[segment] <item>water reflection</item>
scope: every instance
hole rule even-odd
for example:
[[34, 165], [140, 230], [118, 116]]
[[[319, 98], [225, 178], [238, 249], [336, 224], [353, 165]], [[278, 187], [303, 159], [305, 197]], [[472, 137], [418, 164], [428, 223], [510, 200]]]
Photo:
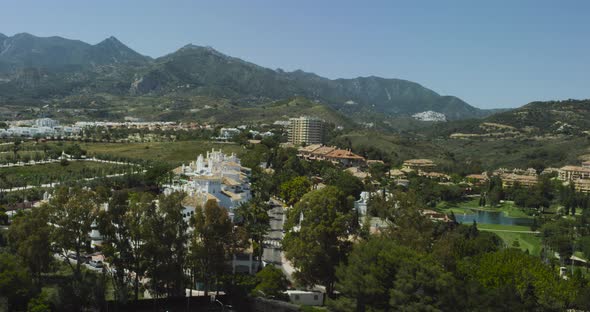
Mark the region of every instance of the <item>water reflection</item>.
[[529, 226], [533, 224], [533, 219], [529, 218], [513, 218], [505, 216], [503, 212], [487, 211], [483, 211], [477, 210], [470, 214], [455, 214], [456, 222], [463, 223], [473, 223], [474, 219], [477, 223], [488, 224], [513, 225], [520, 225]]

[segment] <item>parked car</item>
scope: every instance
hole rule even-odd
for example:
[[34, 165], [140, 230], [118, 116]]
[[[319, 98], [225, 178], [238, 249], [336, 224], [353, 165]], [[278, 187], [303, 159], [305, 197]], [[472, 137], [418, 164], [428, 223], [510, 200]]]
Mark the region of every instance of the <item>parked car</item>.
[[70, 252], [67, 254], [67, 258], [78, 261], [82, 263], [87, 263], [89, 259], [85, 256], [83, 255], [79, 255], [79, 257], [77, 257], [75, 252]]
[[97, 261], [91, 260], [88, 264], [93, 267], [96, 268], [103, 268], [103, 264], [102, 261]]

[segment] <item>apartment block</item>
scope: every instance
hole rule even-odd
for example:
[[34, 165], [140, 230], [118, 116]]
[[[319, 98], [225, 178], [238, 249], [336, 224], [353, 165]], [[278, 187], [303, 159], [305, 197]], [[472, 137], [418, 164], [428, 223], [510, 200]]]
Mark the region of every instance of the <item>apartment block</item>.
[[311, 117], [301, 117], [297, 118], [290, 118], [289, 123], [289, 129], [288, 134], [289, 142], [295, 145], [310, 144], [322, 144], [324, 139], [324, 129], [325, 125], [323, 120]]

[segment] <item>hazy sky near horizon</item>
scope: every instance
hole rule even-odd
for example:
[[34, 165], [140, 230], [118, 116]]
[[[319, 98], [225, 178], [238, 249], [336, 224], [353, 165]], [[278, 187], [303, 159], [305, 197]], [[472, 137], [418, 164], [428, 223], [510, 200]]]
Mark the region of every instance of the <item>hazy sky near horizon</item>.
[[483, 108], [516, 107], [531, 101], [590, 97], [590, 1], [503, 0], [493, 1], [453, 0], [377, 1], [315, 0], [286, 1], [268, 0], [229, 1], [149, 0], [108, 0], [92, 1], [70, 0], [33, 1], [27, 0], [0, 0], [0, 33], [10, 36], [24, 31], [39, 36], [60, 36], [95, 44], [112, 35], [140, 53], [154, 57], [165, 55], [189, 43], [212, 47], [224, 53], [270, 68], [280, 68], [290, 71], [300, 69], [330, 78], [349, 78], [371, 75], [415, 81], [443, 95], [455, 95], [475, 106]]

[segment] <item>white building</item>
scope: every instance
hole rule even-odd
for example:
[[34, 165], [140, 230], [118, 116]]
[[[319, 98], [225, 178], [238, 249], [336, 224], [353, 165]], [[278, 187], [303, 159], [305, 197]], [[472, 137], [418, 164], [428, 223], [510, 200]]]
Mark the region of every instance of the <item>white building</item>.
[[324, 297], [324, 293], [316, 291], [294, 290], [288, 290], [284, 292], [289, 296], [290, 302], [300, 305], [311, 306], [319, 306], [323, 305]]
[[[359, 216], [366, 216], [367, 214], [369, 201], [376, 196], [383, 197], [383, 190], [379, 190], [375, 192], [371, 192], [363, 191], [360, 195], [360, 199], [354, 202], [354, 209], [358, 212]], [[388, 192], [385, 192], [386, 196], [389, 200], [390, 199], [392, 198], [392, 194]]]
[[[51, 127], [47, 126], [41, 126], [35, 125], [30, 127], [12, 126], [7, 129], [0, 129], [0, 137], [32, 137], [55, 136], [55, 135], [62, 136], [67, 136], [79, 134], [81, 132], [81, 128], [74, 126], [55, 126]], [[51, 122], [48, 121], [40, 123], [48, 124]]]
[[48, 118], [41, 118], [35, 120], [35, 126], [40, 127], [47, 127], [51, 128], [55, 127], [59, 125], [59, 122], [56, 120]]
[[219, 139], [222, 139], [227, 140], [232, 138], [235, 136], [240, 134], [241, 132], [241, 130], [236, 128], [221, 128], [220, 130], [220, 134]]
[[370, 193], [365, 191], [363, 191], [360, 195], [360, 199], [356, 201], [355, 200], [354, 207], [356, 211], [357, 211], [359, 215], [364, 216], [367, 214], [367, 208], [368, 202], [370, 198]]
[[233, 211], [242, 203], [249, 201], [251, 198], [251, 194], [249, 178], [250, 169], [241, 166], [239, 158], [234, 154], [228, 155], [218, 151], [213, 150], [205, 156], [199, 155], [197, 160], [175, 169], [174, 172], [176, 175], [175, 183], [165, 186], [165, 192], [170, 193], [173, 191], [184, 191], [187, 195], [186, 206], [190, 207], [203, 206], [210, 199], [216, 200], [220, 206], [226, 208], [233, 219]]

